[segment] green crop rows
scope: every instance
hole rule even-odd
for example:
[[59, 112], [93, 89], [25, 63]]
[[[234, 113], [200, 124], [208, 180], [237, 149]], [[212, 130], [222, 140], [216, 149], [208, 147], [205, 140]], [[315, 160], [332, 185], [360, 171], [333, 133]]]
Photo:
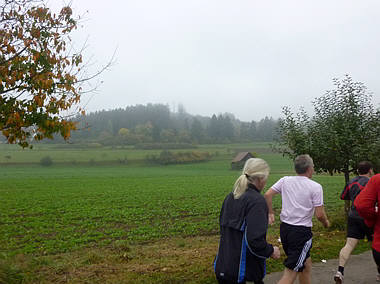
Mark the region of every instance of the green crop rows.
[[[235, 179], [239, 176], [239, 172], [230, 170], [231, 149], [237, 149], [237, 145], [219, 146], [201, 146], [200, 151], [220, 152], [212, 161], [206, 163], [170, 166], [150, 166], [135, 164], [99, 166], [56, 164], [50, 167], [28, 166], [27, 163], [38, 163], [38, 158], [47, 153], [56, 161], [65, 156], [75, 155], [68, 150], [21, 150], [10, 147], [2, 149], [2, 156], [10, 155], [18, 162], [7, 166], [4, 160], [0, 174], [0, 251], [9, 256], [15, 255], [19, 253], [41, 255], [72, 251], [83, 247], [106, 246], [114, 242], [134, 243], [176, 236], [189, 236], [203, 234], [218, 234], [218, 214], [224, 197], [231, 189]], [[272, 172], [268, 181], [268, 187], [285, 174], [292, 173], [291, 162], [277, 154], [270, 153], [266, 145], [241, 145], [241, 149], [248, 147], [262, 150], [257, 152], [271, 164]], [[344, 181], [342, 176], [322, 176], [314, 178], [325, 187], [325, 198], [327, 210], [333, 211], [341, 209], [343, 204], [338, 198]], [[82, 150], [75, 158], [83, 162], [93, 156], [108, 158], [123, 154], [136, 157], [144, 157], [144, 151], [129, 149], [103, 149], [99, 150]], [[276, 198], [275, 207], [280, 208], [280, 201]]]

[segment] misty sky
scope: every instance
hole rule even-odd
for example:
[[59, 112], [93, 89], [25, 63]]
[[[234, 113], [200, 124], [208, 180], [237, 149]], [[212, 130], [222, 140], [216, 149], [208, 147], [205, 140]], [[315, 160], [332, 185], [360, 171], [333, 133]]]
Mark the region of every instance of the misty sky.
[[380, 97], [380, 1], [355, 0], [333, 1], [322, 0], [236, 1], [212, 0], [114, 0], [103, 1], [84, 0], [71, 0], [71, 6], [76, 15], [85, 15], [74, 38], [78, 46], [87, 39], [85, 54], [93, 63], [90, 68], [98, 68], [109, 61], [116, 49], [115, 64], [98, 78], [104, 81], [95, 94], [83, 96], [82, 103], [87, 103], [87, 112], [104, 109], [124, 108], [129, 105], [156, 103], [168, 104], [172, 110], [176, 110], [178, 104], [182, 104], [189, 114], [209, 115], [230, 112], [243, 121], [259, 120], [267, 115], [278, 119], [283, 105], [291, 105], [296, 113], [301, 105], [311, 112], [312, 108], [311, 101], [333, 87], [332, 77], [343, 78], [344, 74], [350, 74], [354, 80], [363, 82], [374, 94], [374, 104], [379, 107]]

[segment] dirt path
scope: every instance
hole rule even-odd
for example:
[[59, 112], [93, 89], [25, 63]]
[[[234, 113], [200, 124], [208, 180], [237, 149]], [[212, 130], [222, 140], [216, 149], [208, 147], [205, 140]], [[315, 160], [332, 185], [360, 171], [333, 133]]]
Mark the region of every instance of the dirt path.
[[[357, 255], [352, 255], [349, 260], [345, 267], [345, 275], [344, 284], [376, 284], [380, 282], [376, 282], [376, 277], [377, 273], [376, 266], [373, 260], [371, 251], [370, 251]], [[338, 263], [338, 259], [332, 259], [334, 260], [329, 260], [325, 263], [313, 263], [312, 278], [312, 283], [316, 284], [335, 283], [333, 277], [336, 271]], [[265, 284], [275, 284], [282, 277], [282, 272], [275, 272], [267, 275], [264, 280]]]

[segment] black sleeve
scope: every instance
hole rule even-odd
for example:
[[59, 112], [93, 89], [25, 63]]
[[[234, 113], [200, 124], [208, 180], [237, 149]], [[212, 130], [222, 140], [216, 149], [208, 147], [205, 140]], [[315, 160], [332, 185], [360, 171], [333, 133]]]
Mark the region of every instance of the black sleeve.
[[224, 210], [225, 204], [227, 197], [226, 197], [223, 202], [219, 217], [219, 223], [220, 227], [222, 225], [222, 221]]
[[350, 200], [350, 195], [349, 193], [350, 187], [349, 185], [351, 184], [347, 184], [344, 188], [341, 194], [340, 199], [343, 200]]
[[248, 244], [249, 249], [251, 253], [259, 257], [265, 258], [269, 258], [272, 254], [274, 249], [272, 245], [266, 242], [266, 234], [268, 226], [268, 211], [267, 206], [264, 199], [262, 202], [258, 202], [254, 204], [250, 207], [248, 212], [246, 216], [246, 221], [247, 225], [245, 233], [245, 237]]

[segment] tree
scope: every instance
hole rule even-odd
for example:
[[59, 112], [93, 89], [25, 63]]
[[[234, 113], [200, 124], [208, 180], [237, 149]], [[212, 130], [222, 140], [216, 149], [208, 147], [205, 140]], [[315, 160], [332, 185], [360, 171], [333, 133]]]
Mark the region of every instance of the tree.
[[257, 136], [256, 138], [257, 140], [266, 141], [273, 141], [274, 138], [273, 135], [275, 133], [275, 129], [277, 125], [277, 121], [275, 120], [271, 117], [270, 118], [266, 116], [265, 118], [260, 120], [257, 124], [257, 129], [256, 127], [257, 133], [256, 131]]
[[226, 115], [222, 116], [221, 114], [218, 118], [219, 122], [220, 134], [220, 138], [221, 138], [225, 141], [232, 141], [234, 137], [234, 127], [232, 122], [230, 116]]
[[219, 136], [219, 129], [217, 116], [214, 114], [213, 114], [210, 120], [210, 122], [207, 128], [207, 134], [215, 141]]
[[355, 82], [347, 74], [343, 80], [333, 79], [335, 89], [328, 91], [322, 96], [313, 101], [314, 115], [310, 118], [303, 109], [295, 116], [288, 107], [283, 108], [284, 118], [279, 123], [277, 143], [275, 145], [275, 149], [292, 158], [298, 155], [307, 153], [311, 155], [314, 161], [316, 172], [327, 172], [332, 175], [336, 173], [343, 173], [347, 184], [351, 173], [356, 171], [358, 163], [363, 160], [369, 160], [375, 163], [375, 167], [379, 167], [380, 145], [380, 109], [375, 109], [372, 103], [372, 97], [362, 82]]
[[[41, 0], [1, 0], [0, 6], [0, 130], [9, 143], [16, 143], [23, 147], [29, 146], [29, 139], [40, 140], [47, 138], [53, 138], [53, 133], [59, 133], [66, 141], [70, 136], [71, 130], [76, 129], [76, 123], [62, 114], [79, 104], [82, 91], [81, 84], [97, 75], [84, 77], [85, 66], [82, 60], [82, 54], [73, 52], [71, 46], [70, 33], [77, 28], [77, 19], [73, 18], [71, 7], [63, 7], [56, 16]], [[77, 113], [82, 112], [82, 108], [78, 108]]]
[[191, 138], [198, 143], [202, 142], [204, 135], [204, 130], [202, 125], [200, 121], [196, 118], [194, 118], [192, 123], [190, 131], [191, 135]]
[[257, 123], [255, 121], [251, 121], [251, 122], [249, 126], [249, 135], [248, 137], [253, 140], [256, 140], [257, 130]]
[[120, 128], [118, 132], [118, 135], [122, 137], [126, 137], [128, 135], [130, 131], [126, 128]]
[[176, 138], [176, 134], [174, 130], [172, 129], [162, 129], [160, 135], [160, 140], [165, 143], [171, 142], [175, 142]]

